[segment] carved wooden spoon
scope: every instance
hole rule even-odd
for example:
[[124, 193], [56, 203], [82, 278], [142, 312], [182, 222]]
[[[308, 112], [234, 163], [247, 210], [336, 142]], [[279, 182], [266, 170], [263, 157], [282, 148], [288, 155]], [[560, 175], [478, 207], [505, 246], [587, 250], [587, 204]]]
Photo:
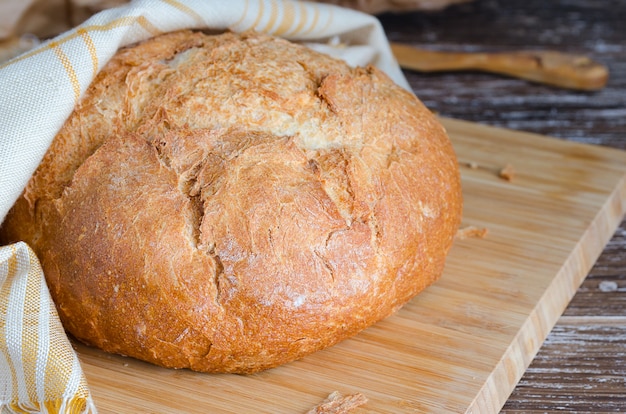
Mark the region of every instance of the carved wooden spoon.
[[392, 50], [401, 67], [422, 72], [436, 72], [474, 70], [511, 76], [563, 88], [592, 91], [604, 88], [608, 79], [608, 69], [604, 66], [585, 56], [568, 54], [554, 51], [527, 51], [496, 53], [472, 53], [444, 52], [421, 49], [402, 44], [392, 43]]

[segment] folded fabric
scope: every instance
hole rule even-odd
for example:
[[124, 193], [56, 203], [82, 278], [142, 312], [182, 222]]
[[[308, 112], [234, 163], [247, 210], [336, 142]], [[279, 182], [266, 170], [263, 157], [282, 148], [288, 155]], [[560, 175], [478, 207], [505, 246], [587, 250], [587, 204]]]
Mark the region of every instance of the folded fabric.
[[94, 405], [78, 359], [64, 331], [47, 288], [40, 265], [33, 251], [24, 243], [18, 243], [8, 246], [0, 247], [0, 413], [72, 413], [95, 412]]
[[[130, 0], [1, 0], [0, 5], [0, 40], [15, 38], [28, 34], [46, 38], [54, 36], [79, 24], [101, 10], [121, 5]], [[317, 2], [333, 4], [354, 9], [373, 14], [385, 12], [406, 12], [420, 10], [432, 11], [441, 9], [454, 4], [466, 2], [473, 0], [312, 0]]]
[[[94, 77], [120, 47], [169, 31], [196, 28], [238, 31], [254, 30], [304, 42], [310, 46], [343, 58], [353, 65], [374, 64], [403, 87], [410, 89], [394, 59], [382, 27], [376, 18], [353, 10], [315, 3], [273, 0], [136, 0], [124, 6], [102, 11], [75, 28], [0, 66], [0, 223], [19, 196], [44, 155], [50, 143]], [[62, 413], [95, 412], [78, 360], [64, 334], [45, 285], [45, 279], [37, 260], [25, 243], [1, 247], [0, 260], [0, 412], [39, 412]]]
[[201, 0], [138, 0], [117, 8], [104, 10], [74, 29], [14, 59], [0, 67], [0, 88], [3, 92], [0, 102], [0, 167], [0, 222], [17, 198], [42, 158], [51, 141], [97, 72], [120, 47], [165, 32], [186, 28], [207, 28], [238, 31], [255, 30], [303, 41], [324, 43], [336, 38], [342, 45], [335, 50], [349, 56], [356, 49], [342, 46], [348, 45], [370, 50], [371, 63], [384, 71], [398, 83], [408, 89], [408, 85], [394, 59], [382, 27], [375, 17], [356, 11], [323, 4], [272, 0], [207, 1]]

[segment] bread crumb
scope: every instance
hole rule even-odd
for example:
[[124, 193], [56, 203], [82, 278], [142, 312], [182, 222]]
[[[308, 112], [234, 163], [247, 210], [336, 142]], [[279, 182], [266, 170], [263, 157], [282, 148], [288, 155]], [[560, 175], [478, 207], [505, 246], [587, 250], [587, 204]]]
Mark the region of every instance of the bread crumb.
[[477, 169], [479, 168], [479, 164], [477, 162], [473, 161], [460, 161], [459, 159], [459, 165], [467, 167], [471, 169]]
[[496, 172], [499, 178], [505, 179], [507, 181], [512, 181], [515, 175], [514, 167], [510, 164], [508, 164], [504, 167], [499, 169], [494, 169], [494, 168], [481, 165], [474, 161], [464, 161], [459, 164], [473, 170], [477, 170], [479, 169], [486, 170], [492, 172]]
[[512, 165], [511, 164], [507, 164], [506, 166], [499, 171], [498, 175], [499, 177], [504, 179], [507, 181], [512, 181], [514, 177], [515, 173], [515, 171]]
[[456, 239], [463, 240], [469, 238], [485, 238], [488, 232], [488, 228], [478, 228], [474, 226], [468, 226], [458, 230], [456, 234]]
[[598, 286], [601, 292], [610, 292], [617, 291], [618, 289], [618, 285], [616, 282], [612, 281], [601, 281]]
[[369, 400], [363, 394], [359, 393], [344, 396], [337, 391], [334, 391], [323, 401], [315, 407], [308, 411], [307, 414], [343, 414], [348, 413], [354, 409], [366, 403]]

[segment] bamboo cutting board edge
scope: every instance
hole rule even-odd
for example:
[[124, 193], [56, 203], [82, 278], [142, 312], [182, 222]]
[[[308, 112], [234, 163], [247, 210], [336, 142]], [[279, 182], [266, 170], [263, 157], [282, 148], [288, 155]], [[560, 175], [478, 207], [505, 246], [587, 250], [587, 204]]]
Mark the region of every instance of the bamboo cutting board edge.
[[[510, 345], [505, 351], [501, 360], [487, 379], [465, 413], [494, 413], [500, 410], [532, 361], [545, 340], [608, 242], [626, 213], [626, 168], [623, 176], [607, 199], [603, 207], [593, 220], [544, 294], [545, 299], [539, 301]], [[579, 146], [584, 149], [597, 149], [624, 154], [619, 150], [592, 147], [586, 144], [578, 144], [567, 141], [560, 142], [557, 138], [547, 137], [529, 133], [485, 126], [466, 121], [444, 118], [440, 119], [452, 136], [477, 128], [500, 136], [504, 130], [508, 135], [512, 134], [551, 140], [551, 144], [560, 143], [565, 146]], [[502, 388], [503, 383], [510, 385]]]
[[[590, 146], [527, 133], [485, 126], [469, 122], [442, 118], [454, 144], [464, 148], [459, 160], [480, 156], [481, 162], [490, 163], [489, 168], [462, 172], [471, 182], [470, 189], [488, 185], [491, 191], [524, 190], [523, 196], [534, 202], [542, 191], [552, 197], [551, 215], [568, 204], [572, 197], [588, 197], [580, 214], [572, 214], [573, 230], [563, 229], [571, 249], [558, 265], [550, 264], [550, 282], [533, 291], [532, 309], [495, 337], [490, 347], [500, 355], [493, 364], [489, 358], [465, 364], [453, 355], [451, 363], [442, 359], [453, 353], [469, 339], [479, 339], [481, 344], [469, 344], [474, 356], [481, 357], [480, 348], [489, 344], [471, 330], [481, 326], [455, 327], [449, 329], [419, 321], [419, 335], [433, 326], [435, 336], [456, 335], [460, 337], [440, 342], [447, 347], [424, 367], [402, 367], [403, 363], [422, 363], [428, 356], [428, 345], [411, 344], [413, 333], [398, 335], [400, 346], [418, 354], [399, 362], [397, 369], [398, 390], [375, 388], [392, 380], [378, 379], [376, 360], [358, 364], [363, 353], [371, 351], [403, 356], [384, 335], [411, 325], [414, 315], [438, 300], [450, 282], [446, 280], [420, 295], [396, 316], [381, 322], [357, 337], [284, 367], [249, 378], [232, 378], [166, 370], [137, 361], [107, 355], [81, 345], [76, 345], [89, 382], [101, 412], [212, 412], [209, 407], [220, 407], [222, 412], [247, 412], [241, 407], [256, 407], [255, 412], [304, 412], [336, 388], [344, 392], [362, 390], [371, 401], [353, 413], [447, 412], [494, 413], [499, 411], [617, 227], [626, 210], [626, 152]], [[494, 179], [495, 167], [510, 160], [517, 166], [532, 169], [535, 163], [555, 163], [555, 177], [543, 182], [532, 174], [522, 174], [510, 184]], [[439, 390], [438, 384], [407, 376], [417, 368], [419, 375], [434, 371], [439, 378], [438, 360], [453, 371], [440, 373], [448, 382]], [[206, 409], [180, 409], [172, 411], [173, 399], [192, 396], [195, 388], [199, 391], [192, 401], [206, 404]], [[560, 181], [560, 174], [571, 174], [582, 182], [571, 183], [571, 194], [562, 194], [553, 186]], [[474, 254], [478, 244], [470, 240], [451, 254]], [[469, 224], [489, 223], [489, 216], [478, 217], [475, 197]], [[509, 228], [522, 226], [518, 222], [494, 228], [494, 237], [487, 241], [493, 243]], [[545, 231], [548, 246], [560, 237], [558, 225]], [[353, 357], [352, 361], [343, 366], [347, 373], [340, 372], [333, 366]], [[129, 382], [117, 385], [113, 375], [120, 375]], [[309, 373], [311, 377], [299, 384], [296, 379]], [[610, 183], [602, 178], [604, 170], [610, 173]], [[442, 395], [451, 391], [458, 390], [458, 395]], [[159, 411], [159, 402], [170, 408]], [[498, 154], [498, 149], [503, 150], [510, 159]], [[595, 170], [587, 175], [586, 165]], [[534, 195], [535, 184], [542, 188]], [[159, 393], [158, 397], [150, 397], [151, 392]], [[542, 249], [541, 242], [532, 248]], [[393, 365], [393, 361], [385, 360], [386, 365]], [[535, 303], [537, 289], [541, 294]], [[575, 163], [581, 159], [582, 169]], [[526, 271], [529, 265], [523, 264], [522, 270]]]
[[[622, 191], [617, 190], [604, 211], [600, 212], [593, 223], [569, 258], [544, 294], [545, 299], [541, 300], [520, 329], [519, 333], [504, 354], [503, 358], [482, 387], [475, 400], [466, 412], [475, 413], [497, 412], [501, 409], [537, 353], [550, 332], [557, 322], [595, 262], [612, 236], [625, 212], [622, 206], [621, 213], [617, 215], [605, 210], [612, 210], [609, 206], [626, 197], [625, 193], [626, 185], [621, 184]], [[510, 385], [506, 388], [502, 387], [503, 382]]]

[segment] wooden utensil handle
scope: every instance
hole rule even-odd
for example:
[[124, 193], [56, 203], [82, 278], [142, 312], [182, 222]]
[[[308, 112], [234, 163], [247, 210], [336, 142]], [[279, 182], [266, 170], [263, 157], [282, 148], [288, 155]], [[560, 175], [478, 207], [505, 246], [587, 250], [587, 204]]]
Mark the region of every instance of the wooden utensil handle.
[[400, 44], [392, 44], [392, 49], [401, 67], [408, 69], [424, 72], [475, 70], [506, 75], [560, 87], [572, 89], [587, 90], [597, 90], [605, 87], [609, 74], [607, 68], [585, 56], [568, 54], [554, 51], [526, 51], [502, 53], [473, 53], [441, 52], [422, 49]]

